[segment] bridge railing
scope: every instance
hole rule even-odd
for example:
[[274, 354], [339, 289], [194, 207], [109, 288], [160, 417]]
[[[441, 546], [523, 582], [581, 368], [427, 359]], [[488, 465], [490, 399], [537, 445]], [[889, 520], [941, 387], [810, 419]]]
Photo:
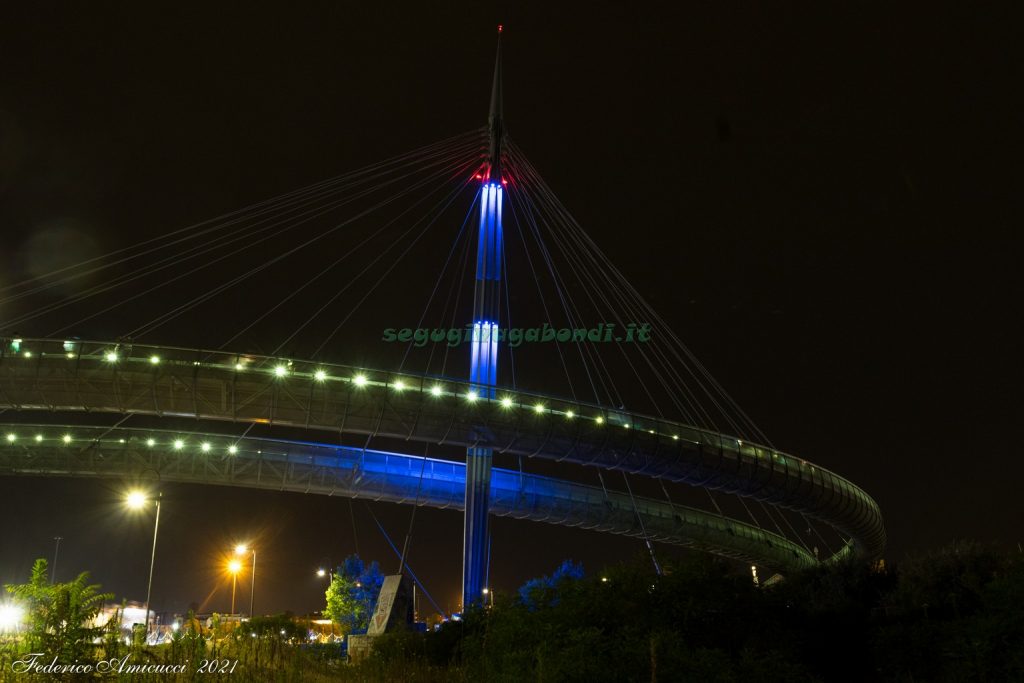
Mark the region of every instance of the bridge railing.
[[500, 390], [490, 399], [467, 381], [284, 358], [143, 344], [44, 339], [0, 340], [0, 402], [12, 408], [58, 411], [81, 410], [197, 417], [201, 419], [251, 422], [469, 446], [488, 446], [495, 450], [645, 474], [752, 497], [801, 511], [832, 523], [876, 553], [885, 539], [877, 506], [865, 492], [832, 472], [771, 448], [682, 423], [531, 392]]
[[199, 377], [209, 370], [242, 374], [260, 374], [271, 379], [340, 384], [356, 388], [382, 388], [397, 392], [407, 391], [436, 398], [457, 398], [469, 403], [489, 404], [543, 416], [553, 416], [598, 426], [619, 427], [640, 436], [646, 434], [663, 441], [684, 441], [714, 449], [725, 449], [739, 456], [743, 463], [771, 457], [784, 458], [793, 464], [810, 467], [826, 475], [830, 472], [776, 450], [719, 432], [665, 419], [529, 391], [502, 390], [492, 399], [477, 393], [473, 384], [463, 380], [411, 373], [398, 373], [347, 365], [299, 360], [253, 354], [120, 342], [100, 342], [72, 339], [66, 340], [23, 338], [0, 340], [0, 361], [35, 361], [38, 366], [56, 361], [62, 364], [71, 363], [76, 373], [83, 363], [107, 367], [111, 370], [147, 368], [155, 374], [169, 367], [194, 370], [194, 376]]

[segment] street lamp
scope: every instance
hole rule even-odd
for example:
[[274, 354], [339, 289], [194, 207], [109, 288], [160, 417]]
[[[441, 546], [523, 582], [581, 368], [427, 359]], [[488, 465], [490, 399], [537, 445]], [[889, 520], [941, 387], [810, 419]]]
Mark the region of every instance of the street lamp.
[[249, 617], [252, 618], [254, 614], [253, 610], [256, 568], [256, 551], [254, 547], [250, 548], [245, 544], [237, 544], [234, 549], [235, 555], [240, 556], [245, 554], [251, 550], [252, 564], [252, 574], [250, 596], [250, 608]]
[[[328, 569], [325, 570], [323, 567], [318, 568], [316, 572], [317, 577], [321, 578], [328, 577], [328, 586], [333, 585], [333, 571], [334, 565], [332, 561], [328, 558]], [[332, 640], [334, 637], [334, 620], [330, 619], [330, 633]]]
[[231, 559], [228, 564], [228, 570], [232, 575], [232, 591], [231, 610], [231, 614], [235, 615], [235, 602], [237, 583], [237, 575], [241, 568], [241, 563], [235, 559]]
[[[145, 608], [146, 612], [145, 623], [147, 636], [148, 638], [150, 619], [150, 607], [152, 580], [155, 562], [155, 554], [158, 535], [162, 492], [159, 492], [155, 501], [155, 506], [156, 512], [155, 517], [151, 555], [151, 561], [149, 570]], [[138, 490], [133, 490], [128, 493], [126, 497], [126, 504], [130, 509], [137, 510], [143, 509], [149, 502], [145, 493]]]
[[[329, 583], [333, 581], [333, 572], [334, 564], [330, 557], [325, 556], [320, 559], [321, 563], [316, 571], [316, 576], [320, 578], [328, 577]], [[322, 564], [324, 560], [327, 564]]]
[[11, 603], [0, 605], [0, 633], [10, 631], [16, 633], [20, 625], [24, 621], [25, 613], [24, 609], [19, 605]]
[[55, 544], [55, 548], [53, 564], [51, 568], [51, 583], [55, 583], [55, 573], [56, 569], [60, 543], [63, 537], [59, 536], [54, 536]]

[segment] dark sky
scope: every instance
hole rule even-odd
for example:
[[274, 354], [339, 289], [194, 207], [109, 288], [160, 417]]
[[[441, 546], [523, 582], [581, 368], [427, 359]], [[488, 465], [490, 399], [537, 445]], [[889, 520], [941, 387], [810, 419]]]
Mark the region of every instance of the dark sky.
[[[1019, 487], [1024, 475], [1014, 428], [1021, 423], [1018, 296], [1021, 111], [1012, 103], [1024, 73], [1008, 4], [981, 12], [947, 3], [917, 8], [890, 3], [684, 3], [608, 6], [546, 2], [500, 9], [491, 3], [319, 4], [179, 3], [6, 3], [0, 13], [0, 214], [3, 284], [10, 282], [36, 237], [62, 225], [80, 237], [68, 250], [101, 254], [485, 124], [496, 22], [506, 24], [505, 112], [511, 134], [586, 229], [779, 447], [841, 473], [874, 495], [886, 516], [891, 560], [963, 537], [1014, 546], [1022, 541]], [[356, 550], [347, 500], [179, 485], [167, 489], [154, 599], [156, 609], [182, 609], [192, 600], [226, 611], [228, 597], [214, 556], [235, 539], [257, 534], [262, 549], [256, 610], [308, 610], [320, 605], [313, 567]], [[0, 582], [24, 578], [33, 558], [52, 553], [52, 536], [62, 534], [61, 579], [83, 568], [120, 597], [143, 598], [149, 526], [117, 512], [118, 482], [0, 480]], [[498, 519], [494, 547], [494, 585], [508, 590], [571, 555], [592, 568], [640, 553], [641, 542]], [[456, 600], [460, 570], [461, 516], [425, 509], [419, 513], [411, 562], [443, 604]], [[362, 503], [354, 504], [361, 555], [395, 564]], [[372, 510], [400, 538], [410, 510], [376, 503]]]

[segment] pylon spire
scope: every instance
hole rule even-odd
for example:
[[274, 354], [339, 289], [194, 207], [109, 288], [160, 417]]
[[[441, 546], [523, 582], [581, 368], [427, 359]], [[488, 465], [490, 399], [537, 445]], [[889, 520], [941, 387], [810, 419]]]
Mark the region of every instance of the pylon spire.
[[503, 31], [503, 26], [499, 24], [497, 48], [488, 121], [490, 141], [488, 159], [489, 166], [488, 173], [488, 179], [498, 182], [502, 181], [502, 172], [501, 159], [504, 139], [501, 45], [501, 38]]

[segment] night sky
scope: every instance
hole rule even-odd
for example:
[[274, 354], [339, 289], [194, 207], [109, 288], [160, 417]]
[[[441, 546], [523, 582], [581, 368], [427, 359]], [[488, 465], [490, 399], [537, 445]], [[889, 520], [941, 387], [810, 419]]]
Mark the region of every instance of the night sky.
[[[1015, 546], [1024, 541], [1019, 487], [1024, 475], [1015, 428], [1021, 423], [1018, 278], [1022, 139], [1019, 107], [1011, 103], [1024, 75], [1010, 14], [942, 3], [927, 8], [871, 3], [699, 3], [610, 7], [547, 2], [497, 9], [492, 3], [313, 4], [258, 7], [248, 3], [6, 3], [0, 11], [0, 285], [20, 279], [30, 258], [56, 266], [152, 237], [485, 124], [497, 22], [505, 24], [505, 110], [509, 130], [579, 222], [778, 446], [846, 476], [876, 498], [886, 519], [890, 561], [962, 538]], [[398, 566], [362, 502], [354, 501], [355, 534], [348, 500], [211, 487], [166, 486], [153, 608], [181, 612], [191, 603], [226, 612], [230, 590], [220, 573], [222, 549], [254, 537], [260, 547], [256, 611], [307, 611], [322, 606], [314, 567], [356, 551], [392, 572]], [[120, 481], [0, 479], [0, 583], [26, 579], [34, 557], [52, 555], [54, 535], [63, 535], [57, 578], [85, 569], [120, 598], [144, 599], [150, 523], [120, 512]], [[643, 553], [641, 541], [509, 520], [494, 521], [493, 586], [508, 591], [571, 556], [592, 569]], [[410, 562], [444, 608], [457, 601], [461, 563], [461, 514], [423, 509], [418, 512]], [[371, 508], [395, 539], [403, 537], [411, 508], [372, 503]], [[119, 334], [116, 318], [94, 334]]]

